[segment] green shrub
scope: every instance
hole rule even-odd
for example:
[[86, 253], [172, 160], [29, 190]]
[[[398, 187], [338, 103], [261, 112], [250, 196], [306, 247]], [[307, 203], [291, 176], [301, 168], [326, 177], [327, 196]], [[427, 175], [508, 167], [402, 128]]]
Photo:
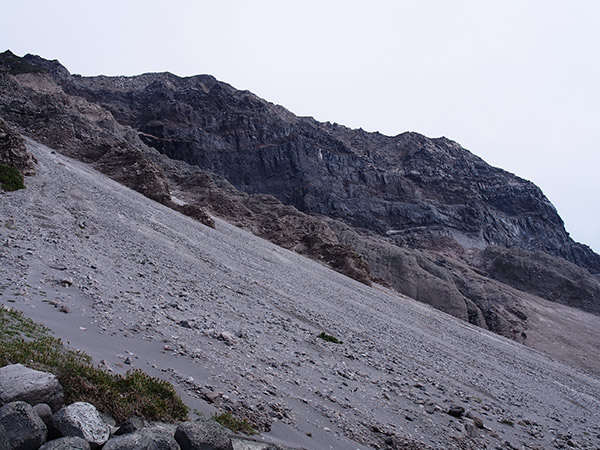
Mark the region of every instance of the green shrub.
[[0, 165], [0, 186], [3, 190], [8, 191], [13, 191], [25, 188], [24, 183], [23, 177], [19, 171], [15, 167], [3, 165]]
[[335, 337], [324, 332], [321, 332], [317, 337], [322, 339], [328, 342], [330, 342], [338, 344], [343, 344], [343, 341], [340, 340]]
[[212, 418], [221, 425], [227, 428], [236, 433], [243, 433], [249, 435], [257, 434], [251, 423], [246, 419], [239, 419], [234, 416], [230, 412], [226, 412], [218, 415], [214, 415]]
[[123, 376], [110, 374], [92, 365], [90, 357], [84, 353], [65, 349], [60, 340], [50, 336], [50, 330], [25, 317], [21, 312], [0, 308], [0, 366], [19, 363], [55, 374], [63, 387], [66, 404], [78, 401], [86, 401], [92, 403], [101, 411], [112, 416], [118, 421], [123, 421], [134, 414], [150, 420], [165, 421], [174, 421], [183, 420], [187, 417], [188, 409], [170, 383], [150, 376], [138, 369], [128, 372]]

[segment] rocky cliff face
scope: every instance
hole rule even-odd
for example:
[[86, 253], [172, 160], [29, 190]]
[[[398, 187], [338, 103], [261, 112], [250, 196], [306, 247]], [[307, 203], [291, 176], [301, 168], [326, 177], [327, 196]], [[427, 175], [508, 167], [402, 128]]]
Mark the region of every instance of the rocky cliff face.
[[[25, 132], [71, 156], [90, 162], [117, 180], [210, 225], [204, 209], [277, 244], [311, 256], [368, 285], [373, 277], [405, 294], [472, 323], [527, 344], [529, 309], [521, 299], [537, 296], [599, 314], [600, 284], [592, 274], [600, 274], [600, 257], [586, 246], [572, 241], [554, 207], [534, 184], [490, 165], [447, 138], [431, 139], [413, 132], [390, 137], [296, 116], [287, 110], [205, 75], [181, 79], [168, 73], [123, 77], [74, 77], [58, 63], [33, 56], [18, 58], [0, 54], [0, 115]], [[171, 193], [184, 201], [185, 206], [172, 201]]]
[[76, 78], [68, 89], [110, 110], [117, 120], [138, 130], [142, 140], [169, 157], [186, 161], [222, 175], [240, 190], [251, 193], [266, 193], [305, 212], [333, 217], [378, 235], [390, 237], [393, 243], [415, 247], [482, 248], [490, 245], [542, 251], [568, 260], [595, 273], [600, 273], [600, 257], [588, 248], [570, 239], [554, 207], [535, 184], [492, 166], [446, 138], [433, 139], [414, 133], [406, 133], [393, 137], [297, 117], [282, 108], [264, 101], [248, 92], [239, 91], [206, 75], [182, 79], [170, 74], [151, 74], [131, 78]]

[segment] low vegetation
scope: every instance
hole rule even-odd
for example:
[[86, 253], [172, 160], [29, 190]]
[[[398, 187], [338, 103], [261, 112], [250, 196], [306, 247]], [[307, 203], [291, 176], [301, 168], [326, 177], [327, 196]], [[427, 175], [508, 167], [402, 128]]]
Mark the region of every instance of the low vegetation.
[[321, 332], [317, 337], [326, 341], [338, 344], [342, 344], [344, 342], [337, 338], [324, 332]]
[[246, 419], [240, 419], [235, 417], [229, 412], [225, 412], [214, 416], [212, 418], [221, 425], [227, 428], [236, 433], [243, 433], [249, 435], [257, 434], [257, 431], [253, 427], [251, 423]]
[[15, 167], [3, 165], [0, 165], [0, 186], [3, 190], [8, 191], [13, 191], [25, 188], [23, 177], [22, 175]]
[[140, 370], [129, 371], [125, 376], [110, 374], [94, 366], [89, 356], [84, 353], [65, 349], [60, 340], [51, 336], [49, 329], [34, 322], [17, 311], [0, 307], [0, 366], [20, 363], [32, 368], [54, 373], [63, 387], [66, 404], [78, 401], [86, 401], [92, 403], [101, 411], [112, 416], [118, 421], [122, 421], [133, 415], [141, 416], [149, 420], [172, 421], [183, 420], [187, 417], [188, 409], [170, 383], [151, 377]]

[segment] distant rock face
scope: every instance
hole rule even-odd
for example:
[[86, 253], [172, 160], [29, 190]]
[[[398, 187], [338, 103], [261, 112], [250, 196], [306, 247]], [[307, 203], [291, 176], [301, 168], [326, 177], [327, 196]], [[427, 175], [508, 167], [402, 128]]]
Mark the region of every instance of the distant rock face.
[[391, 137], [298, 117], [247, 92], [237, 90], [206, 75], [182, 79], [170, 74], [149, 74], [131, 78], [77, 78], [72, 89], [111, 111], [117, 120], [138, 130], [141, 139], [164, 154], [221, 174], [235, 186], [245, 192], [269, 194], [308, 213], [326, 215], [389, 238], [396, 244], [420, 247], [433, 235], [438, 243], [449, 240], [464, 248], [495, 246], [540, 250], [566, 259], [595, 273], [600, 273], [600, 257], [588, 248], [570, 239], [554, 207], [535, 185], [503, 170], [492, 167], [454, 142], [445, 138], [431, 139], [413, 132]]

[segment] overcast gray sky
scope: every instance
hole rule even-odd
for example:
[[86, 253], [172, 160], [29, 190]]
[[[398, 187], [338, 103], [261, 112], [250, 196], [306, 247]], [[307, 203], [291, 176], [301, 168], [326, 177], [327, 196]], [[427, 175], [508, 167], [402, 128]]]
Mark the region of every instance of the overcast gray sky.
[[131, 75], [152, 71], [169, 71], [182, 76], [207, 73], [240, 89], [247, 89], [298, 114], [390, 135], [412, 130], [432, 137], [447, 136], [492, 164], [537, 183], [558, 209], [572, 237], [600, 252], [600, 211], [597, 203], [600, 190], [600, 0], [453, 0], [339, 1], [229, 0], [207, 1], [105, 0], [98, 2], [55, 0], [1, 0], [0, 50], [9, 49], [19, 55], [30, 53], [61, 61], [71, 72], [86, 75]]

